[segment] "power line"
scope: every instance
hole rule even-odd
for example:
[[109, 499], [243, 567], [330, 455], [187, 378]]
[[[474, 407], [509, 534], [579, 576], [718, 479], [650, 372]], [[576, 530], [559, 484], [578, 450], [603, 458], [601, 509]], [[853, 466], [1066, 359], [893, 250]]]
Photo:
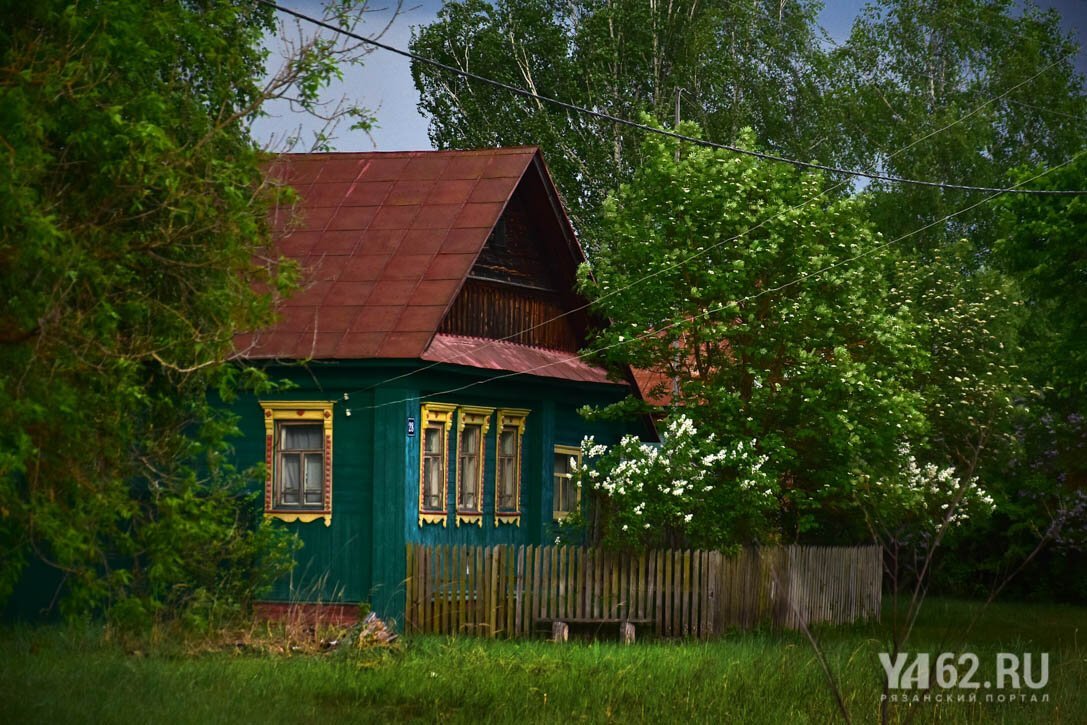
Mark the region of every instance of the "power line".
[[270, 0], [256, 0], [258, 2], [299, 19], [370, 45], [463, 77], [499, 88], [518, 95], [612, 123], [705, 147], [718, 149], [806, 169], [879, 181], [953, 190], [990, 193], [1008, 193], [1053, 196], [1087, 195], [1087, 190], [1065, 190], [1021, 189], [1016, 187], [991, 187], [912, 179], [874, 172], [842, 168], [814, 162], [807, 162], [703, 139], [629, 120], [533, 92], [523, 88], [454, 67], [436, 60], [345, 30], [325, 21], [282, 6]]
[[[780, 291], [872, 254], [883, 250], [890, 246], [978, 207], [1008, 192], [1001, 191], [992, 194], [968, 206], [948, 214], [887, 242], [804, 275], [783, 284], [765, 289], [755, 294], [717, 306], [685, 319], [672, 322], [653, 330], [631, 338], [621, 340], [597, 349], [575, 354], [565, 359], [536, 366], [525, 371], [511, 372], [440, 391], [359, 408], [361, 410], [371, 410], [448, 395], [500, 380], [527, 375], [557, 365], [580, 359], [628, 344], [653, 337], [686, 321], [693, 321], [759, 298], [767, 294]], [[1083, 151], [1056, 166], [1048, 168], [1016, 185], [1026, 184], [1072, 163], [1087, 152]]]
[[[665, 273], [681, 267], [703, 256], [718, 247], [738, 240], [786, 214], [799, 209], [820, 198], [845, 186], [849, 181], [841, 181], [789, 207], [730, 237], [718, 241], [683, 259], [665, 266], [640, 278], [605, 293], [596, 299], [595, 304]], [[589, 308], [594, 303], [586, 303], [506, 336], [488, 341], [473, 348], [471, 352], [461, 352], [448, 361], [434, 362], [356, 390], [347, 391], [346, 395], [363, 393], [389, 383], [409, 378], [444, 364], [455, 364], [456, 361], [492, 347], [498, 343], [511, 340], [548, 324]], [[1001, 100], [1046, 72], [1056, 63], [1059, 59], [1039, 70], [1032, 76], [1010, 87], [998, 96], [991, 98], [958, 118], [913, 140], [907, 145], [887, 155], [888, 160], [909, 150], [918, 144], [968, 119], [985, 108]]]
[[[775, 220], [779, 216], [798, 209], [829, 192], [845, 186], [848, 182], [841, 182], [832, 187], [829, 187], [791, 207], [763, 220], [758, 224], [748, 228], [736, 235], [715, 243], [706, 249], [700, 251], [681, 261], [667, 265], [650, 274], [624, 286], [606, 292], [597, 301], [608, 298], [634, 286], [643, 283], [652, 278], [695, 260], [715, 248], [738, 239]], [[899, 154], [912, 148], [921, 142], [958, 124], [994, 103], [1008, 96], [1015, 90], [1031, 82], [1040, 75], [1044, 74], [1054, 65], [1064, 60], [1059, 59], [1052, 62], [1032, 76], [1002, 92], [1000, 96], [988, 100], [969, 112], [961, 116], [954, 121], [912, 141], [909, 145], [889, 154], [887, 159], [895, 158]], [[495, 346], [499, 342], [505, 341], [518, 337], [539, 327], [560, 320], [564, 317], [587, 309], [591, 304], [584, 304], [555, 316], [545, 321], [518, 331], [511, 335], [485, 342], [483, 346], [476, 347], [473, 352]], [[432, 362], [420, 368], [385, 379], [378, 383], [345, 393], [345, 397], [370, 390], [417, 374], [422, 373], [446, 362]], [[991, 189], [996, 193], [1022, 191], [1013, 187], [1009, 189]], [[390, 51], [414, 57], [414, 54], [390, 47]], [[320, 25], [341, 32], [343, 31], [319, 21], [313, 21]], [[283, 9], [290, 14], [306, 17], [299, 13]], [[455, 359], [466, 357], [467, 353], [460, 353]], [[449, 70], [463, 75], [456, 67]], [[660, 132], [660, 129], [647, 128], [653, 132]], [[378, 47], [384, 44], [374, 42]], [[692, 139], [698, 143], [700, 139]], [[972, 207], [962, 211], [969, 211]], [[923, 228], [928, 228], [933, 225], [929, 225]]]

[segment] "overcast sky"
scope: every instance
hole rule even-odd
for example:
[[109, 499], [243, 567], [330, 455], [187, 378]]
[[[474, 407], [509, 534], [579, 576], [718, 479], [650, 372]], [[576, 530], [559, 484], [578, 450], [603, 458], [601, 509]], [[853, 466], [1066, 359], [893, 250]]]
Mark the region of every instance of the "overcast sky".
[[[376, 126], [371, 137], [360, 131], [350, 132], [341, 128], [333, 144], [334, 149], [347, 151], [370, 150], [418, 150], [431, 148], [427, 133], [427, 121], [417, 111], [418, 96], [411, 79], [409, 61], [403, 57], [377, 49], [368, 58], [364, 67], [350, 70], [343, 81], [328, 90], [328, 98], [347, 96], [372, 111], [376, 118]], [[302, 128], [303, 141], [298, 150], [306, 150], [319, 124], [303, 114], [292, 113], [284, 104], [270, 109], [272, 116], [259, 120], [254, 126], [254, 134], [262, 143], [275, 145], [275, 141]], [[401, 15], [382, 39], [385, 43], [404, 49], [408, 48], [412, 27], [433, 23], [442, 0], [406, 0]], [[864, 4], [863, 0], [828, 0], [819, 20], [834, 39], [843, 40], [847, 34], [854, 18]], [[1044, 8], [1057, 8], [1063, 16], [1065, 29], [1081, 37], [1080, 29], [1087, 27], [1087, 0], [1040, 0], [1037, 4]], [[320, 2], [316, 0], [278, 0], [282, 5], [313, 15], [320, 15]], [[367, 35], [388, 22], [388, 10], [373, 12], [358, 31]], [[1076, 60], [1081, 73], [1087, 74], [1087, 53], [1082, 48]], [[371, 7], [384, 8], [382, 0], [371, 0]], [[269, 41], [274, 52], [279, 43]]]

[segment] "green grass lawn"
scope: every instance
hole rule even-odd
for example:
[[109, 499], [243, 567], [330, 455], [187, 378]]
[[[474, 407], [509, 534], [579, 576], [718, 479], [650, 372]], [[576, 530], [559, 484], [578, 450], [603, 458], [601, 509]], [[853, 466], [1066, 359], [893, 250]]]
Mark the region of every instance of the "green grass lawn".
[[[645, 641], [626, 647], [613, 643], [494, 642], [468, 638], [414, 637], [395, 649], [273, 656], [224, 651], [191, 655], [175, 642], [138, 648], [107, 642], [95, 631], [55, 628], [0, 630], [0, 723], [137, 722], [445, 722], [670, 722], [821, 723], [840, 719], [811, 646], [799, 634], [766, 632], [738, 633], [712, 643]], [[930, 600], [914, 634], [910, 651], [974, 651], [982, 662], [975, 680], [992, 679], [996, 652], [1049, 652], [1049, 684], [1036, 694], [1048, 696], [1048, 703], [985, 703], [986, 690], [977, 690], [979, 702], [928, 704], [917, 713], [914, 722], [1087, 722], [1087, 622], [1087, 608], [1002, 603], [991, 607], [966, 638], [962, 635], [977, 605], [965, 602]], [[880, 625], [817, 630], [855, 722], [872, 722], [878, 718], [882, 670], [876, 654], [886, 649]], [[894, 705], [892, 720], [902, 720], [907, 709]]]

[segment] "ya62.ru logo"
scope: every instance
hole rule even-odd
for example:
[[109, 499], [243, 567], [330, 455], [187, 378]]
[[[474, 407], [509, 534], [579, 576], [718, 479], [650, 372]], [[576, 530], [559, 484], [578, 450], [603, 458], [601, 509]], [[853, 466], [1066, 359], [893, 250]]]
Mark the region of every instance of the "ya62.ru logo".
[[934, 686], [943, 689], [959, 688], [964, 689], [992, 688], [1001, 689], [1019, 689], [1025, 687], [1035, 690], [1045, 687], [1049, 678], [1049, 653], [1041, 653], [1037, 659], [1030, 653], [1019, 654], [1002, 652], [995, 654], [995, 676], [990, 678], [978, 674], [981, 662], [976, 654], [968, 652], [960, 653], [944, 652], [933, 658], [927, 653], [905, 653], [898, 653], [892, 662], [890, 653], [879, 653], [879, 658], [887, 677], [889, 688], [893, 690], [908, 689], [928, 690]]

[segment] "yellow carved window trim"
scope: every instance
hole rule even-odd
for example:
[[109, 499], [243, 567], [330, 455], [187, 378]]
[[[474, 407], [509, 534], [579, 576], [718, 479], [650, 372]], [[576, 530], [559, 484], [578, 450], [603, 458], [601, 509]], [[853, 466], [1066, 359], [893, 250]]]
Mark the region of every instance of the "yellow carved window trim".
[[[495, 451], [495, 475], [494, 498], [495, 513], [494, 526], [497, 527], [501, 524], [515, 525], [519, 527], [521, 518], [521, 502], [520, 498], [522, 479], [522, 457], [524, 429], [529, 410], [508, 408], [498, 410], [497, 415]], [[499, 496], [502, 467], [502, 436], [508, 427], [516, 428], [513, 471], [514, 479], [514, 505], [512, 510], [499, 509]]]
[[[260, 401], [264, 416], [266, 436], [266, 470], [264, 515], [268, 518], [274, 518], [289, 522], [300, 522], [304, 523], [323, 520], [326, 526], [331, 525], [332, 509], [332, 449], [333, 403], [308, 401]], [[277, 504], [278, 466], [281, 423], [322, 423], [322, 444], [323, 459], [322, 502], [319, 507], [290, 507]]]
[[[580, 506], [581, 496], [580, 487], [575, 486], [575, 495], [572, 509], [568, 511], [560, 511], [554, 507], [558, 502], [558, 489], [557, 482], [553, 489], [552, 495], [553, 501], [553, 517], [555, 521], [560, 521], [566, 517], [571, 511], [575, 510]], [[575, 459], [577, 467], [579, 470], [581, 466], [581, 452], [580, 447], [560, 445], [555, 445], [554, 450], [554, 456], [564, 456]], [[573, 474], [569, 473], [561, 474], [553, 471], [553, 478], [572, 478]]]
[[[459, 406], [457, 416], [457, 450], [455, 460], [456, 471], [455, 475], [456, 487], [456, 525], [471, 525], [482, 526], [483, 512], [483, 501], [485, 474], [485, 442], [494, 409], [470, 406]], [[470, 426], [479, 428], [478, 441], [473, 452], [478, 468], [474, 507], [462, 506], [460, 501], [464, 477], [461, 462], [465, 452], [461, 447], [465, 429]]]
[[[448, 446], [449, 432], [453, 424], [455, 405], [439, 403], [426, 403], [421, 406], [420, 432], [419, 497], [418, 502], [420, 527], [426, 524], [441, 524], [444, 528], [448, 522]], [[431, 426], [439, 428], [440, 439], [438, 456], [439, 474], [441, 489], [441, 506], [434, 508], [425, 507], [425, 498], [426, 484], [425, 471], [427, 455], [427, 431]]]

